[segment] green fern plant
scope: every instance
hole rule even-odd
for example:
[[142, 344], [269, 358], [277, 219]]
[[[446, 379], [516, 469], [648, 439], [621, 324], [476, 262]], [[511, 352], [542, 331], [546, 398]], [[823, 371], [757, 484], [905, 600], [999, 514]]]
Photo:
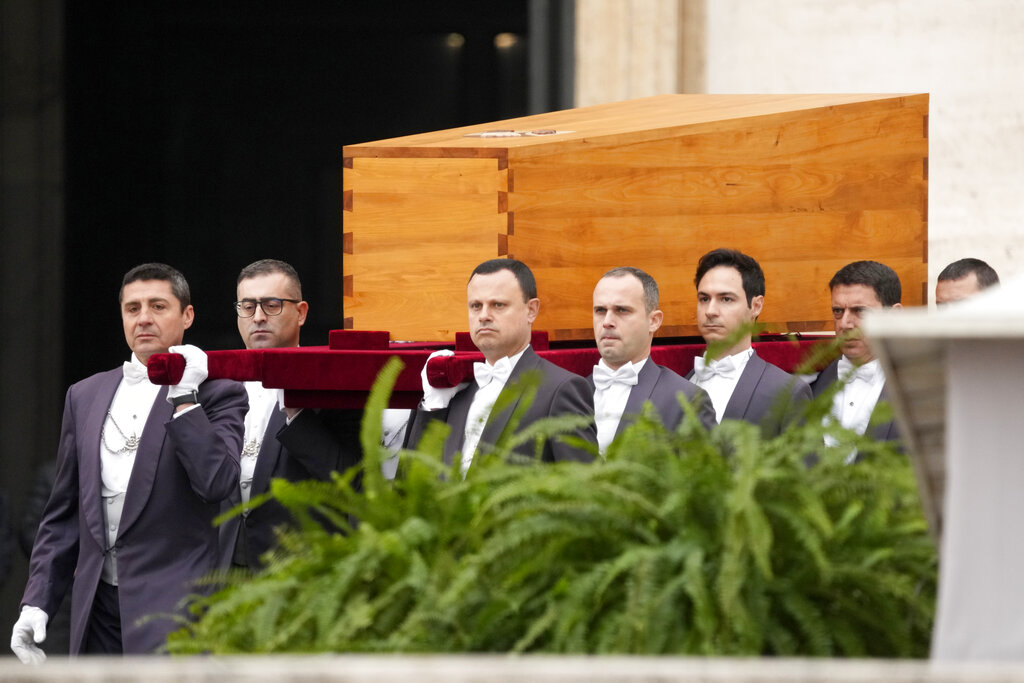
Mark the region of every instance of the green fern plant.
[[[832, 402], [829, 394], [807, 405], [803, 421], [770, 440], [752, 425], [729, 421], [708, 432], [684, 399], [685, 420], [676, 431], [664, 429], [651, 408], [610, 445], [606, 461], [587, 464], [566, 462], [533, 467], [507, 463], [505, 458], [520, 441], [556, 438], [579, 424], [574, 417], [545, 421], [524, 433], [506, 433], [492, 455], [479, 455], [463, 480], [458, 465], [444, 466], [440, 453], [448, 427], [434, 424], [416, 450], [402, 452], [399, 476], [393, 483], [381, 477], [380, 415], [399, 368], [393, 364], [383, 371], [371, 394], [361, 435], [365, 455], [361, 492], [352, 489], [353, 471], [326, 483], [273, 481], [271, 494], [297, 516], [298, 528], [281, 533], [281, 545], [257, 576], [220, 575], [221, 589], [191, 603], [194, 620], [168, 639], [171, 652], [507, 652], [924, 657], [927, 653], [935, 601], [936, 553], [926, 531], [910, 465], [891, 447], [820, 422]], [[865, 457], [854, 467], [842, 463], [853, 447]], [[311, 513], [330, 520], [342, 532], [329, 534]], [[825, 432], [837, 439], [835, 448], [823, 447]], [[804, 458], [814, 452], [819, 464], [808, 468]]]

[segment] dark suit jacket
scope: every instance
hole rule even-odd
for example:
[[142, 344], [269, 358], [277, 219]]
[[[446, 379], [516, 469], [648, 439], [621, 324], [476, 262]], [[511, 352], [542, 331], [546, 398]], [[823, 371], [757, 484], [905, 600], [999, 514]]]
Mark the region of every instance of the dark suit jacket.
[[[699, 419], [705, 428], [710, 429], [718, 424], [712, 402], [705, 391], [668, 368], [658, 365], [649, 358], [638, 375], [638, 383], [632, 387], [616, 432], [616, 438], [639, 416], [645, 403], [649, 401], [653, 404], [659, 415], [664, 426], [669, 430], [675, 430], [682, 421], [684, 414], [677, 395], [681, 393], [697, 408]], [[587, 379], [594, 391], [593, 373]]]
[[[362, 410], [317, 411], [305, 409], [287, 426], [284, 412], [275, 409], [268, 423], [253, 475], [251, 497], [268, 492], [271, 479], [284, 479], [295, 482], [314, 479], [328, 482], [333, 471], [343, 471], [361, 461], [359, 434]], [[220, 565], [230, 568], [233, 557], [253, 569], [260, 568], [259, 557], [277, 544], [274, 529], [293, 521], [286, 508], [271, 499], [241, 516], [234, 516], [220, 526]], [[229, 499], [222, 506], [227, 510], [241, 503], [241, 492], [236, 484]]]
[[[755, 350], [746, 364], [723, 414], [723, 419], [738, 419], [760, 425], [764, 436], [768, 439], [778, 435], [791, 423], [798, 419], [801, 408], [801, 403], [810, 399], [811, 393], [809, 385], [799, 378], [761, 359]], [[692, 369], [686, 378], [691, 379], [694, 373]]]
[[[585, 378], [561, 368], [538, 356], [532, 347], [528, 347], [518, 361], [502, 392], [517, 392], [517, 382], [527, 372], [538, 371], [543, 377], [535, 398], [521, 420], [519, 427], [524, 428], [542, 418], [563, 415], [594, 415], [593, 390]], [[453, 397], [447, 409], [432, 411], [419, 409], [415, 412], [409, 427], [407, 443], [417, 446], [430, 420], [443, 420], [452, 427], [444, 448], [444, 462], [451, 465], [455, 453], [461, 451], [469, 407], [478, 387], [472, 380], [469, 385]], [[491, 413], [483, 430], [477, 452], [482, 452], [495, 443], [507, 425], [512, 413], [521, 399], [521, 393], [508, 408], [499, 414]], [[542, 461], [549, 462], [564, 460], [590, 461], [594, 458], [588, 453], [551, 438], [544, 446]], [[596, 426], [592, 423], [575, 431], [576, 435], [596, 445]], [[534, 444], [530, 442], [521, 445], [516, 451], [531, 458], [534, 453]]]
[[[839, 360], [837, 359], [824, 369], [818, 376], [811, 385], [813, 396], [818, 396], [838, 380], [838, 366]], [[900, 435], [894, 419], [878, 425], [870, 433], [876, 441], [900, 441]], [[886, 388], [884, 384], [878, 401], [887, 401], [888, 397]]]
[[[240, 452], [247, 398], [242, 385], [228, 380], [210, 380], [199, 386], [200, 405], [172, 420], [173, 409], [165, 399], [167, 388], [161, 389], [146, 422], [126, 493], [118, 535], [112, 553], [116, 551], [123, 648], [125, 654], [151, 653], [165, 642], [167, 634], [179, 626], [173, 620], [160, 618], [138, 623], [146, 615], [181, 613], [178, 603], [185, 595], [198, 589], [190, 583], [215, 569], [217, 561], [217, 530], [211, 525], [222, 503], [238, 485]], [[73, 582], [70, 653], [80, 654], [94, 597], [99, 582], [107, 540], [101, 501], [100, 435], [106, 414], [124, 372], [119, 368], [79, 381], [68, 390], [58, 451], [58, 473], [34, 544], [26, 587], [21, 603], [39, 607], [49, 614], [54, 614], [69, 584]]]

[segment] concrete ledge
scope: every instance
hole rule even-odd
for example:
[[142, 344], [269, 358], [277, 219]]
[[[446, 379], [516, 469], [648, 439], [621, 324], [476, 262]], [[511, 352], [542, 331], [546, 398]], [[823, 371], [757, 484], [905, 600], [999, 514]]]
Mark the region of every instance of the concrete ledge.
[[410, 681], [429, 683], [489, 682], [518, 683], [575, 683], [611, 681], [634, 683], [830, 683], [1002, 683], [1024, 680], [1024, 663], [936, 663], [923, 661], [684, 658], [678, 657], [633, 657], [383, 656], [327, 655], [302, 657], [258, 656], [174, 659], [161, 657], [52, 659], [38, 667], [24, 666], [12, 657], [0, 659], [0, 681], [81, 683], [103, 681], [152, 683], [194, 681], [216, 683], [279, 681], [404, 683]]

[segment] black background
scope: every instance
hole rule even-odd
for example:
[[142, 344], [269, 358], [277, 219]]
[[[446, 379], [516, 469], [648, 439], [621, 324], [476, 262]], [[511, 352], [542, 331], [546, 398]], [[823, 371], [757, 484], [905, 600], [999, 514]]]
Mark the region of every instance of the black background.
[[[527, 2], [320, 2], [66, 3], [66, 169], [65, 378], [67, 384], [127, 359], [116, 299], [122, 274], [138, 263], [160, 260], [181, 269], [191, 286], [197, 320], [185, 340], [208, 349], [240, 347], [231, 304], [238, 270], [258, 258], [280, 258], [293, 264], [300, 273], [311, 312], [302, 344], [325, 344], [328, 330], [341, 327], [342, 145], [524, 115], [527, 109]], [[497, 50], [493, 36], [504, 31], [520, 36], [515, 48]], [[452, 32], [465, 37], [461, 48], [448, 45]]]

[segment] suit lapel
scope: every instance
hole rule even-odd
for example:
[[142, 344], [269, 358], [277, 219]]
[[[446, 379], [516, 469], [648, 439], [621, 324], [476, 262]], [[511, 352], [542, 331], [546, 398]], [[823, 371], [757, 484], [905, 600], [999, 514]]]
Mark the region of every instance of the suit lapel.
[[455, 453], [461, 451], [464, 443], [466, 423], [469, 409], [478, 387], [474, 379], [471, 379], [468, 386], [453, 397], [448, 409], [446, 421], [450, 428], [449, 434], [444, 446], [443, 459], [446, 465], [451, 465]]
[[[877, 425], [873, 432], [874, 438], [879, 441], [886, 441], [895, 440], [896, 436], [895, 431], [895, 419], [890, 421]], [[887, 389], [887, 384], [884, 384], [878, 400], [880, 402], [889, 400]]]
[[821, 394], [837, 381], [838, 377], [838, 359], [827, 366], [819, 375], [815, 380], [812, 386], [812, 393], [815, 398]]
[[174, 409], [166, 400], [167, 386], [161, 388], [155, 400], [146, 423], [132, 470], [127, 489], [118, 536], [123, 535], [138, 518], [150, 497], [160, 459], [163, 455], [163, 447], [167, 437], [164, 425], [172, 418]]
[[100, 456], [102, 428], [106, 420], [107, 413], [123, 375], [123, 371], [119, 368], [107, 373], [95, 395], [88, 405], [83, 407], [84, 416], [77, 422], [83, 426], [78, 448], [81, 455], [79, 465], [79, 475], [80, 503], [87, 527], [99, 546], [105, 548], [107, 544], [101, 490], [101, 461]]
[[617, 428], [615, 437], [618, 437], [624, 429], [634, 422], [637, 415], [641, 413], [644, 403], [650, 399], [661, 373], [661, 368], [654, 363], [649, 356], [638, 376], [638, 383], [632, 387]]
[[503, 400], [509, 391], [514, 391], [514, 401], [498, 414], [491, 412], [480, 438], [480, 444], [495, 444], [508, 424], [512, 415], [522, 399], [523, 391], [518, 387], [514, 387], [524, 374], [536, 368], [540, 362], [539, 356], [528, 346], [514, 368], [499, 396], [499, 400]]
[[754, 394], [755, 390], [761, 379], [767, 364], [754, 351], [748, 361], [739, 379], [723, 414], [723, 419], [744, 419]]
[[282, 447], [276, 436], [286, 422], [285, 414], [280, 410], [274, 409], [268, 422], [267, 428], [265, 432], [253, 475], [252, 491], [253, 495], [266, 492], [269, 488], [269, 482], [281, 455]]
[[[812, 395], [817, 397], [834, 384], [838, 379], [838, 360], [834, 361], [821, 372], [812, 385]], [[895, 421], [891, 420], [876, 426], [872, 431], [873, 438], [880, 441], [887, 441], [896, 439], [895, 428]], [[888, 401], [887, 385], [884, 385], [877, 401]]]

